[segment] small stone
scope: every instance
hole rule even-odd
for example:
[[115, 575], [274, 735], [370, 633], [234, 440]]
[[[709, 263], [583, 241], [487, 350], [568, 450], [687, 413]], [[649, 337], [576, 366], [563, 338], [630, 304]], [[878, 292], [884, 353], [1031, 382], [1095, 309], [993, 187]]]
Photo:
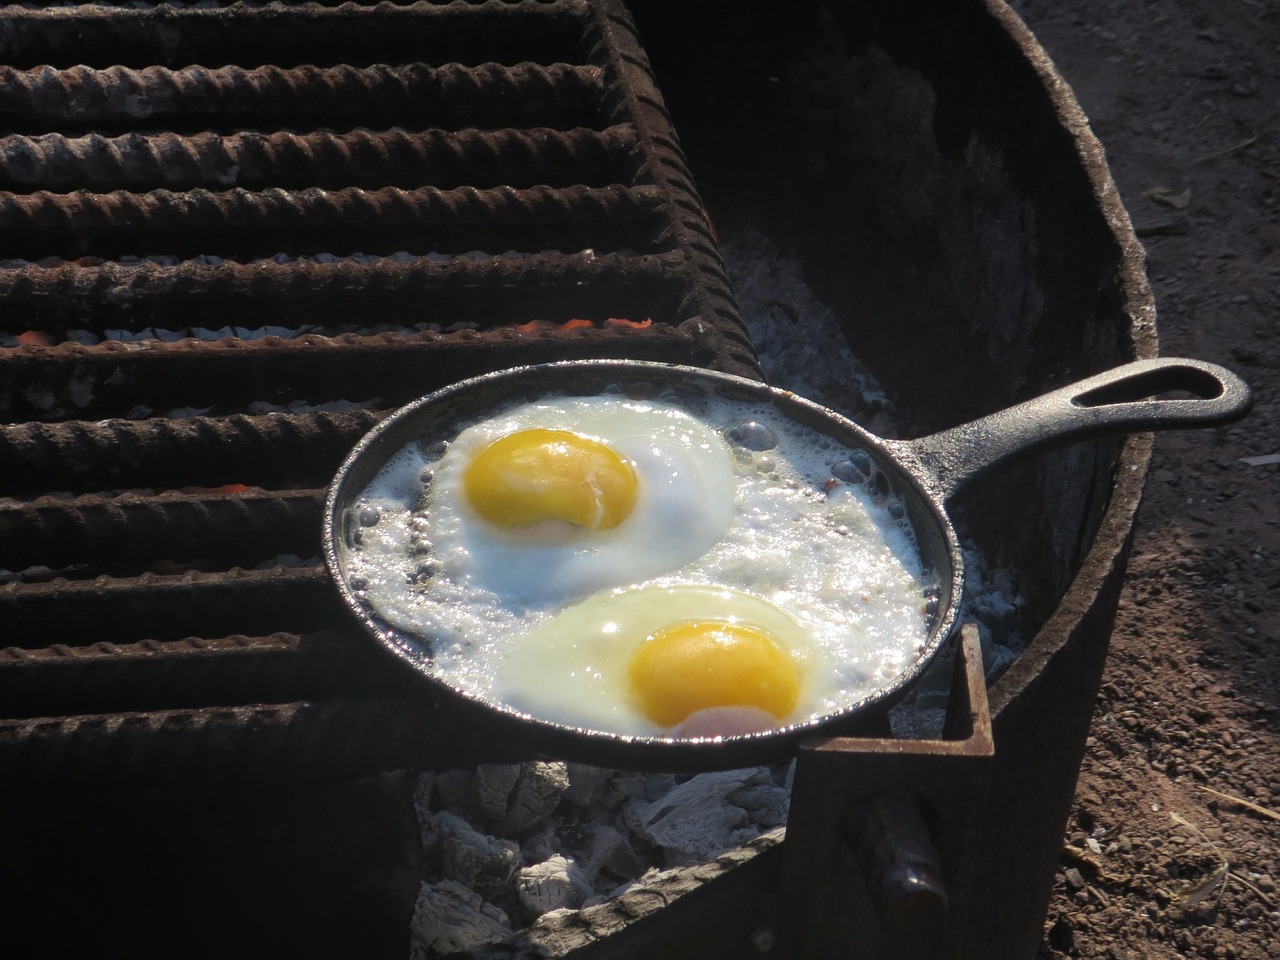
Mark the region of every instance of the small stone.
[[743, 809], [727, 801], [729, 796], [744, 787], [772, 783], [772, 778], [768, 768], [746, 769], [697, 774], [653, 803], [637, 799], [628, 802], [623, 812], [627, 825], [643, 838], [663, 848], [668, 866], [706, 861], [726, 849], [752, 838], [759, 832]]
[[509, 797], [521, 775], [522, 769], [520, 764], [488, 764], [477, 767], [473, 781], [474, 796], [476, 809], [481, 816], [489, 820], [497, 820], [505, 817]]
[[569, 762], [565, 765], [569, 783], [564, 795], [565, 799], [576, 805], [585, 806], [600, 798], [606, 786], [614, 774], [613, 770], [586, 764]]
[[519, 777], [512, 792], [504, 815], [494, 828], [498, 833], [509, 836], [521, 833], [539, 825], [550, 817], [557, 807], [569, 786], [569, 780], [565, 762], [532, 761], [520, 765]]
[[589, 840], [583, 853], [579, 858], [579, 863], [587, 874], [594, 878], [593, 884], [601, 893], [615, 885], [617, 877], [634, 877], [644, 872], [647, 864], [635, 851], [626, 835], [606, 824], [594, 824]]
[[572, 859], [557, 855], [537, 864], [520, 869], [517, 881], [517, 891], [521, 904], [533, 914], [540, 915], [551, 910], [579, 907], [594, 892], [586, 876]]
[[1077, 868], [1068, 868], [1064, 873], [1064, 879], [1069, 886], [1076, 890], [1084, 889], [1086, 882]]
[[516, 843], [481, 833], [473, 828], [462, 818], [446, 812], [434, 815], [440, 835], [441, 870], [446, 879], [453, 879], [472, 887], [491, 889], [503, 886], [515, 872], [519, 863], [519, 848]]
[[771, 783], [753, 785], [736, 791], [728, 797], [729, 802], [741, 807], [747, 814], [751, 821], [761, 827], [770, 828], [784, 824], [788, 816], [790, 797], [790, 792], [782, 787]]
[[410, 925], [411, 938], [410, 953], [411, 960], [422, 960], [429, 956], [458, 952], [501, 941], [512, 933], [507, 914], [498, 908], [485, 902], [481, 896], [455, 881], [446, 879], [437, 883], [421, 885]]
[[434, 778], [434, 787], [437, 804], [437, 809], [460, 813], [470, 808], [474, 775], [471, 771], [457, 770], [437, 772]]

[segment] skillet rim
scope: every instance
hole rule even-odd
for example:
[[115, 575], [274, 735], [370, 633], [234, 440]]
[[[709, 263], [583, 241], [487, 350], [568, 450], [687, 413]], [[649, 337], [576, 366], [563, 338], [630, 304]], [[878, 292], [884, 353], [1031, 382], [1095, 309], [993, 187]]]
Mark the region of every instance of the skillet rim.
[[[646, 360], [605, 358], [570, 360], [514, 366], [462, 379], [399, 407], [369, 430], [345, 457], [328, 488], [324, 509], [323, 549], [326, 568], [347, 609], [382, 648], [415, 672], [429, 691], [463, 703], [508, 726], [511, 735], [537, 753], [575, 761], [636, 770], [697, 771], [757, 765], [793, 756], [801, 739], [844, 733], [858, 722], [886, 711], [904, 696], [956, 633], [964, 580], [963, 554], [942, 500], [932, 494], [926, 481], [897, 457], [891, 442], [876, 436], [838, 412], [795, 393], [734, 374], [694, 366]], [[867, 450], [905, 505], [939, 600], [927, 638], [908, 665], [891, 680], [838, 710], [801, 722], [754, 733], [721, 737], [683, 739], [613, 733], [546, 720], [462, 689], [431, 671], [430, 638], [416, 637], [381, 620], [350, 585], [342, 554], [345, 511], [365, 484], [411, 440], [404, 433], [422, 434], [414, 425], [428, 417], [432, 426], [458, 421], [463, 413], [440, 414], [460, 405], [471, 419], [538, 396], [596, 393], [638, 375], [675, 389], [681, 384], [748, 394], [751, 399], [768, 402], [785, 415], [845, 444]], [[921, 528], [927, 520], [930, 544], [926, 555]], [[951, 576], [939, 572], [939, 559], [945, 559]], [[486, 402], [466, 404], [478, 395]]]

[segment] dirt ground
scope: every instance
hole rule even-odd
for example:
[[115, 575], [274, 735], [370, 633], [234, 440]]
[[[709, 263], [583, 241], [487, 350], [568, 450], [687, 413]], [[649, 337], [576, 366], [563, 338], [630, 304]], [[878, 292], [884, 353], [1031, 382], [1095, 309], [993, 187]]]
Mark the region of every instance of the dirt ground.
[[1280, 4], [1273, 0], [1031, 0], [1015, 5], [1074, 88], [1109, 156], [1120, 189], [1146, 249], [1159, 313], [1161, 353], [1218, 361], [1245, 376], [1255, 391], [1255, 412], [1235, 427], [1162, 435], [1158, 440], [1110, 655], [1040, 953], [1041, 958], [1272, 958], [1280, 955], [1280, 606], [1280, 463], [1248, 462], [1280, 453], [1280, 339], [1275, 335], [1280, 309]]

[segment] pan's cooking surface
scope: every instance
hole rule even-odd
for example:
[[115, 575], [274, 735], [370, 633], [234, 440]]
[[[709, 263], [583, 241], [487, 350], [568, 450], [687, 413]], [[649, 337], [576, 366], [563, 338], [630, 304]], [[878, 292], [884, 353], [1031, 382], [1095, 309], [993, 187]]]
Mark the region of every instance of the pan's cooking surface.
[[[348, 605], [377, 639], [427, 678], [515, 718], [510, 730], [543, 752], [607, 766], [659, 769], [733, 767], [786, 756], [801, 735], [891, 703], [919, 673], [954, 625], [961, 577], [960, 552], [938, 505], [927, 502], [916, 479], [892, 461], [879, 441], [829, 410], [753, 381], [694, 368], [629, 361], [587, 361], [514, 369], [460, 383], [397, 411], [360, 442], [339, 472], [326, 507], [326, 558]], [[456, 475], [484, 443], [460, 429], [505, 435], [546, 418], [626, 448], [626, 429], [643, 428], [643, 451], [664, 449], [661, 421], [675, 414], [690, 419], [679, 431], [693, 436], [689, 463], [637, 460], [635, 469], [651, 490], [668, 472], [676, 479], [661, 494], [689, 517], [671, 522], [661, 511], [560, 546], [500, 535], [454, 501], [468, 497]], [[734, 615], [732, 603], [679, 606], [693, 586], [754, 592], [738, 600], [743, 621], [780, 625], [773, 638], [805, 665], [800, 702], [762, 731], [743, 737], [716, 726], [717, 742], [692, 743], [679, 725], [686, 715], [656, 727], [629, 707], [627, 623], [642, 599], [634, 588], [646, 580], [667, 609], [633, 640], [674, 622]], [[722, 464], [727, 474], [697, 494], [728, 506], [724, 524], [703, 532], [693, 521], [715, 513], [706, 503], [680, 504], [685, 488]], [[575, 642], [566, 646], [555, 639], [560, 618], [573, 618]], [[471, 554], [501, 557], [498, 571], [470, 568]], [[596, 603], [613, 626], [597, 636], [589, 624]], [[540, 631], [528, 643], [540, 652], [530, 660], [518, 637], [533, 627]], [[909, 540], [895, 518], [909, 518], [914, 530]], [[765, 598], [777, 598], [776, 621]], [[670, 526], [653, 544], [645, 537]], [[509, 656], [523, 666], [503, 670]], [[694, 542], [691, 556], [674, 552]]]
[[320, 777], [394, 767], [437, 742], [400, 694], [402, 676], [351, 628], [319, 560], [323, 491], [348, 448], [389, 410], [446, 383], [501, 366], [576, 356], [632, 356], [693, 362], [754, 375], [755, 359], [742, 334], [703, 212], [626, 13], [617, 2], [596, 3], [72, 6], [9, 10], [0, 26], [0, 441], [0, 614], [7, 628], [0, 658], [0, 774], [36, 780], [146, 770], [149, 775], [214, 775], [234, 756], [224, 746], [252, 737], [260, 771]]

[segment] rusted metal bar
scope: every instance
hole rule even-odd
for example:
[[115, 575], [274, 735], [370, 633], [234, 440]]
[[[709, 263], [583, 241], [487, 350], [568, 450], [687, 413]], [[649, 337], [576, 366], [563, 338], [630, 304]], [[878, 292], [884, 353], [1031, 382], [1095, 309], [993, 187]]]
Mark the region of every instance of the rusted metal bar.
[[870, 960], [940, 960], [957, 955], [973, 894], [968, 881], [983, 814], [987, 778], [994, 750], [977, 629], [967, 626], [961, 631], [947, 732], [961, 739], [926, 740], [833, 738], [803, 744], [798, 759], [781, 876], [780, 955], [800, 957], [858, 956]]
[[329, 325], [341, 330], [397, 323], [404, 325], [473, 323], [488, 328], [541, 319], [558, 320], [618, 317], [641, 320], [661, 316], [674, 271], [683, 258], [679, 252], [638, 256], [587, 253], [473, 260], [462, 256], [445, 261], [424, 257], [321, 261], [308, 259], [280, 262], [269, 260], [249, 263], [184, 261], [173, 267], [152, 262], [90, 266], [70, 263], [33, 265], [0, 270], [0, 299], [6, 306], [0, 325], [14, 333], [27, 329], [60, 333], [65, 329], [175, 329], [296, 325], [312, 332]]
[[592, 60], [609, 63], [616, 81], [606, 89], [604, 115], [617, 124], [624, 119], [637, 130], [636, 151], [640, 158], [635, 182], [657, 185], [671, 198], [672, 231], [686, 255], [686, 294], [678, 309], [681, 319], [697, 336], [717, 338], [726, 357], [718, 367], [743, 376], [760, 377], [759, 365], [740, 318], [737, 304], [727, 279], [707, 213], [698, 194], [634, 22], [621, 3], [591, 4]]
[[81, 65], [60, 69], [45, 65], [26, 70], [0, 65], [0, 120], [9, 132], [106, 132], [158, 127], [189, 132], [240, 127], [289, 128], [358, 126], [479, 127], [585, 127], [595, 123], [603, 89], [599, 68], [566, 64], [401, 64], [376, 63], [365, 68], [351, 65], [280, 67], [201, 66], [132, 68], [115, 65], [100, 70]]
[[101, 257], [154, 253], [180, 257], [229, 253], [241, 260], [285, 254], [412, 252], [460, 253], [501, 244], [504, 250], [534, 252], [546, 249], [611, 251], [624, 246], [646, 253], [671, 244], [659, 216], [660, 194], [654, 188], [563, 186], [421, 189], [381, 188], [228, 190], [75, 192], [0, 193], [0, 256], [23, 259]]
[[13, 718], [94, 712], [100, 713], [353, 696], [411, 694], [410, 677], [395, 670], [364, 637], [351, 633], [323, 630], [305, 634], [282, 632], [258, 636], [188, 637], [170, 641], [99, 642], [84, 646], [57, 645], [35, 649], [0, 647], [0, 717]]
[[463, 715], [458, 723], [440, 724], [434, 703], [426, 697], [385, 697], [365, 699], [347, 697], [313, 701], [0, 720], [0, 784], [92, 783], [98, 786], [139, 781], [197, 783], [327, 781], [366, 775], [372, 770], [447, 769], [527, 759], [512, 750], [481, 716]]
[[578, 61], [581, 7], [578, 3], [528, 1], [511, 3], [347, 3], [331, 6], [318, 3], [274, 4], [231, 3], [214, 7], [157, 5], [146, 8], [87, 5], [23, 10], [21, 16], [0, 17], [0, 61], [23, 69], [45, 64], [64, 67], [79, 64], [100, 67], [116, 65], [184, 67], [191, 64], [270, 63], [287, 67], [306, 64], [413, 62], [512, 63], [529, 60], [545, 63]]
[[52, 491], [88, 492], [139, 487], [161, 488], [238, 483], [269, 488], [318, 487], [326, 484], [349, 449], [387, 411], [357, 410], [342, 412], [187, 417], [182, 419], [106, 420], [13, 424], [0, 427], [0, 461], [6, 468], [0, 479], [0, 495], [13, 497]]
[[[158, 414], [176, 408], [243, 408], [259, 400], [278, 403], [332, 401], [337, 383], [344, 399], [394, 407], [461, 378], [519, 364], [592, 357], [625, 357], [707, 365], [717, 357], [713, 345], [656, 320], [651, 326], [639, 328], [613, 326], [460, 331], [453, 333], [308, 335], [289, 340], [274, 338], [138, 345], [111, 341], [89, 348], [73, 342], [51, 347], [33, 346], [0, 350], [0, 422], [81, 418], [89, 405], [96, 417], [138, 416], [139, 408]], [[531, 287], [522, 294], [560, 310], [574, 308], [574, 302], [554, 304], [545, 290]], [[494, 300], [493, 314], [510, 318], [512, 307]]]
[[169, 492], [151, 496], [128, 492], [114, 497], [90, 495], [68, 499], [46, 496], [30, 501], [0, 501], [0, 567], [18, 571], [37, 564], [55, 569], [80, 564], [104, 570], [130, 570], [150, 560], [195, 561], [253, 565], [278, 555], [317, 556], [320, 550], [320, 531], [324, 490], [273, 491], [250, 488], [238, 493], [192, 494]]
[[345, 620], [342, 605], [323, 565], [247, 570], [240, 569], [116, 578], [101, 575], [90, 580], [56, 579], [46, 583], [11, 582], [0, 586], [0, 623], [4, 623], [4, 645], [38, 649], [56, 642], [85, 646], [100, 642], [130, 644], [142, 640], [163, 641], [195, 636], [263, 635], [281, 631], [302, 633], [329, 628]]
[[635, 130], [623, 124], [600, 130], [581, 128], [563, 131], [547, 128], [449, 131], [440, 129], [296, 133], [247, 131], [221, 134], [206, 131], [186, 136], [168, 132], [110, 137], [95, 133], [75, 138], [57, 133], [0, 137], [0, 188], [16, 191], [177, 187], [306, 188], [456, 186], [602, 185], [630, 180], [629, 155], [635, 143]]

